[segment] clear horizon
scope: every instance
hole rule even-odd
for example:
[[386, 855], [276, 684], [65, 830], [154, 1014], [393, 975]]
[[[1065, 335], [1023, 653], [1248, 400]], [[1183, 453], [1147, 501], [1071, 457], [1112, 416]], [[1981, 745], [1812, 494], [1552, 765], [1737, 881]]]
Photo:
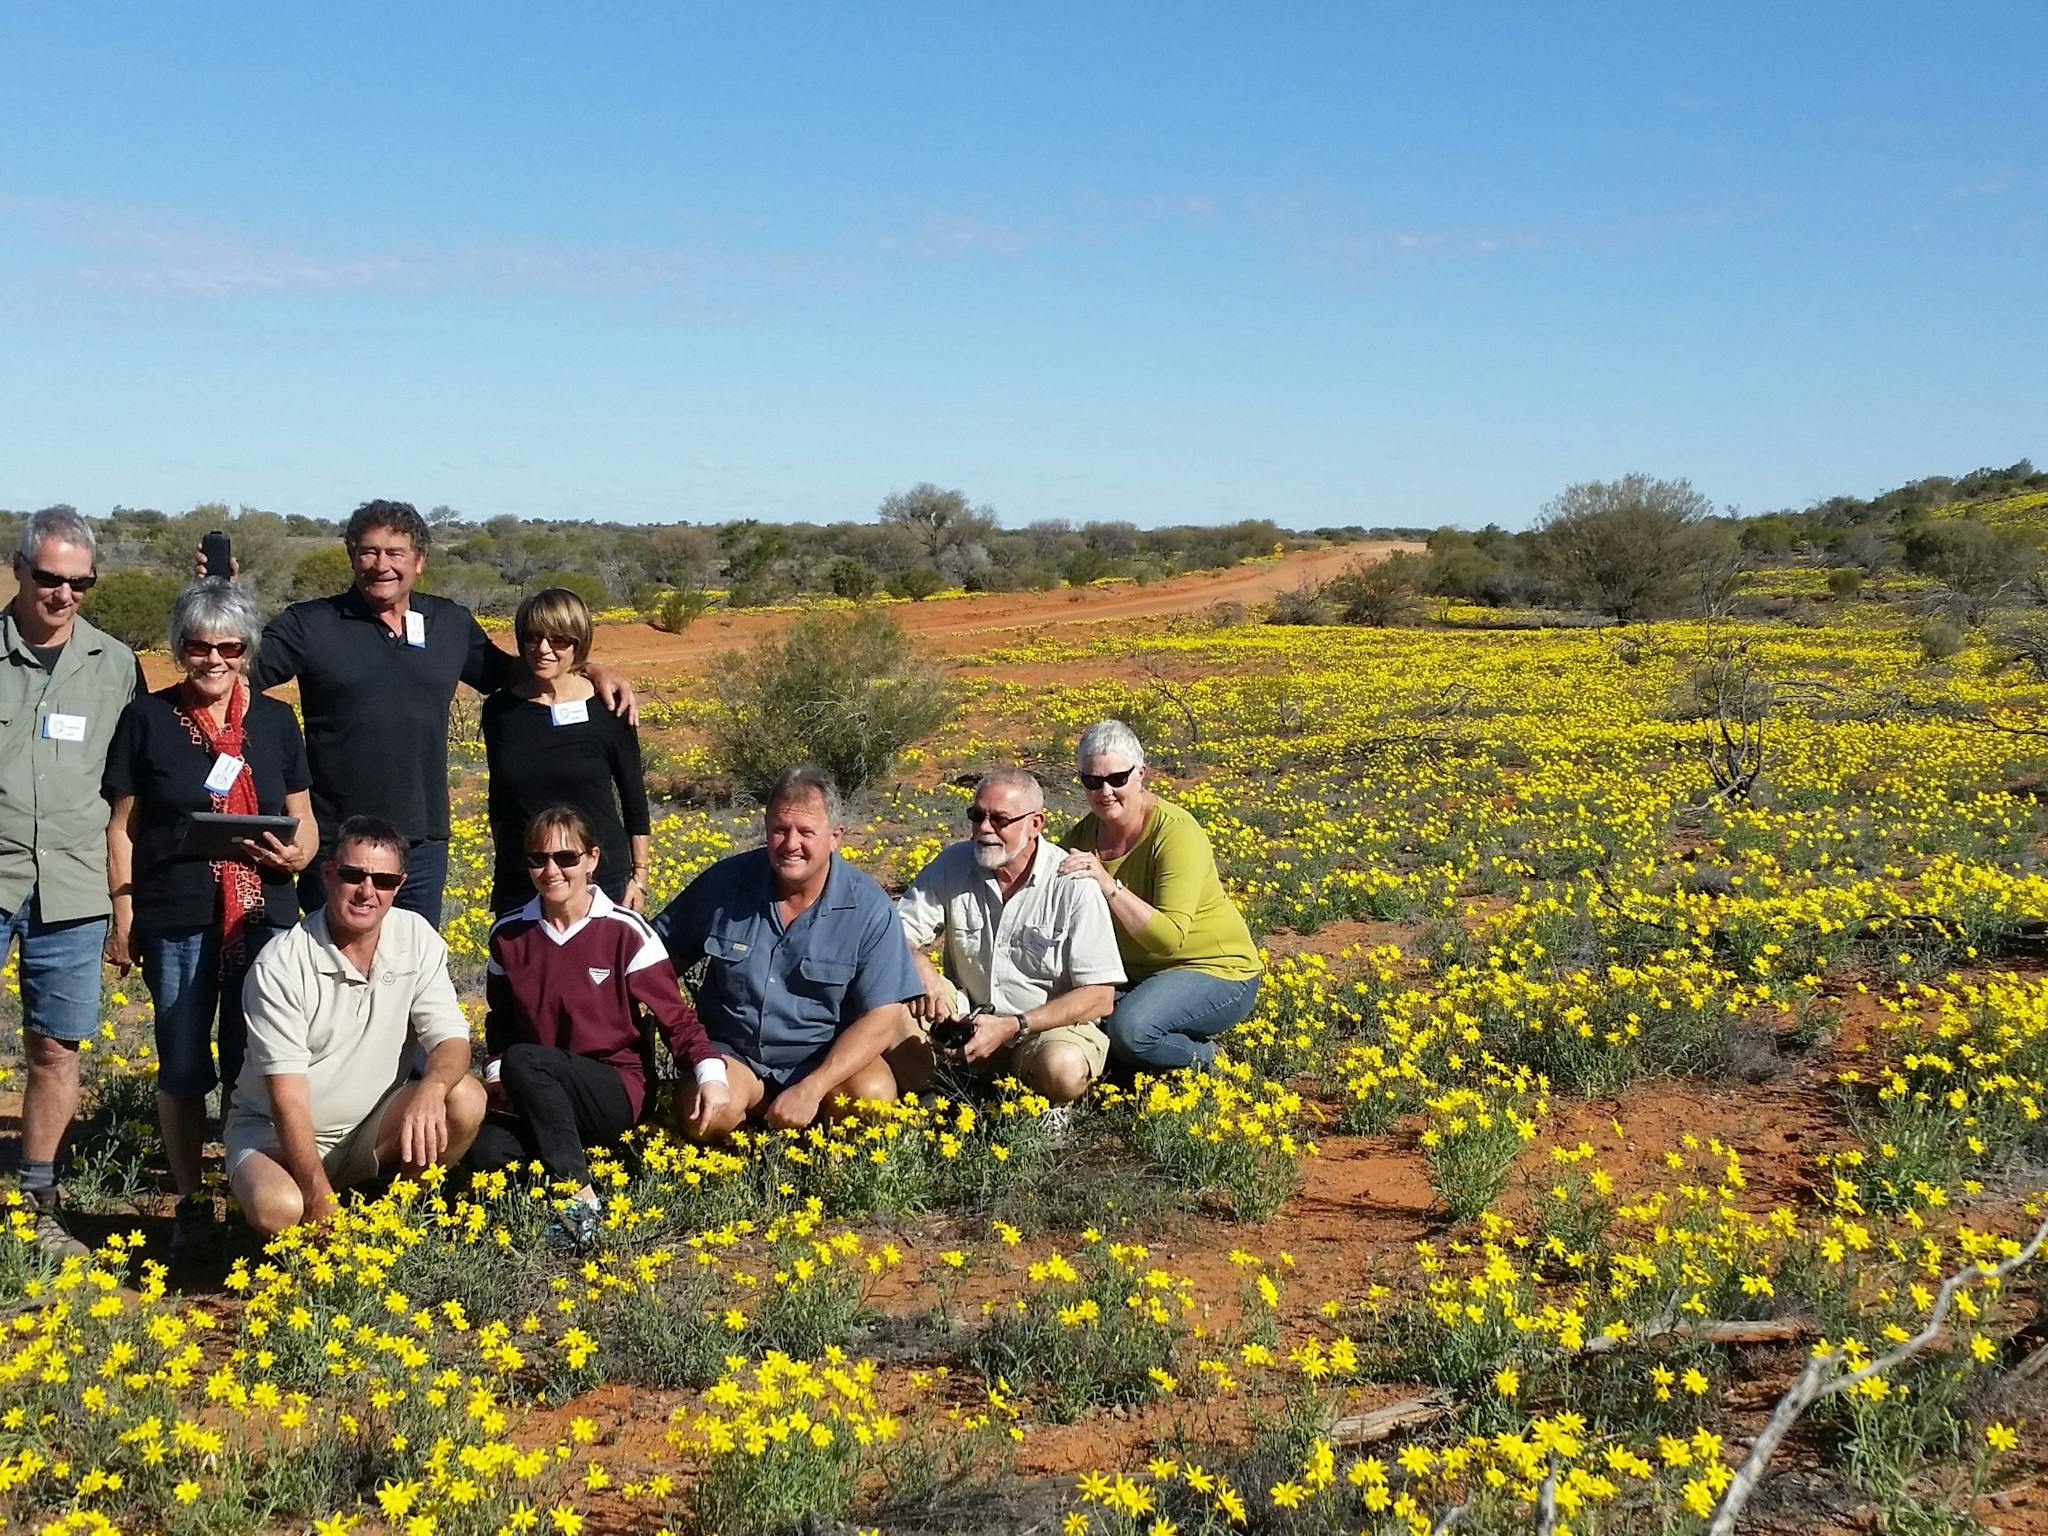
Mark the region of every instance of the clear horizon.
[[613, 6], [570, 14], [477, 5], [350, 7], [343, 13], [17, 4], [0, 16], [10, 87], [0, 105], [1, 505], [186, 508], [213, 499], [332, 519], [378, 495], [491, 515], [635, 521], [869, 521], [885, 495], [924, 480], [963, 490], [1014, 528], [1038, 519], [1524, 527], [1565, 484], [1646, 471], [1750, 514], [2034, 455], [2048, 403], [2037, 360], [2047, 343], [2048, 130], [1994, 71], [2048, 44], [2040, 5], [1572, 8], [1568, 22], [1507, 4], [1404, 13], [1351, 6], [991, 9]]

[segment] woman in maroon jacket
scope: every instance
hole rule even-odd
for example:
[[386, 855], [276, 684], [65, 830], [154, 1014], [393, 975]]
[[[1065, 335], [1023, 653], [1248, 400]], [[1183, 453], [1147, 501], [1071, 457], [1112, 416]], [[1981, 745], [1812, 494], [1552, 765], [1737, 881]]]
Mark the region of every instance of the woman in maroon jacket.
[[496, 922], [489, 937], [485, 1079], [493, 1108], [467, 1159], [480, 1172], [538, 1158], [552, 1182], [580, 1186], [547, 1232], [555, 1246], [588, 1247], [596, 1237], [601, 1207], [591, 1184], [586, 1146], [612, 1141], [640, 1120], [648, 1087], [642, 1020], [649, 1017], [663, 1031], [677, 1064], [690, 1063], [698, 1084], [696, 1119], [706, 1122], [726, 1098], [725, 1066], [682, 993], [665, 948], [644, 917], [614, 902], [593, 883], [600, 852], [591, 828], [578, 810], [559, 806], [537, 813], [525, 830], [525, 860], [537, 897]]

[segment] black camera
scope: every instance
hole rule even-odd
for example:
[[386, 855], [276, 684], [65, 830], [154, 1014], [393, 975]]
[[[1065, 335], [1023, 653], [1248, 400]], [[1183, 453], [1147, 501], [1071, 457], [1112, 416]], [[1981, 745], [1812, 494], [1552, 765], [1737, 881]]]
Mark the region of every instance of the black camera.
[[935, 1021], [930, 1027], [929, 1037], [934, 1048], [945, 1053], [956, 1054], [964, 1050], [973, 1035], [976, 1020], [986, 1009], [977, 1009], [958, 1018]]

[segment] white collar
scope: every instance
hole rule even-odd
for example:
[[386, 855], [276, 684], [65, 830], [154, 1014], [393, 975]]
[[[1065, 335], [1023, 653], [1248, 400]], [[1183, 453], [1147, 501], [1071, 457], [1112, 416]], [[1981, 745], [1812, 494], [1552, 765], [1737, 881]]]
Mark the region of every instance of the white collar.
[[591, 904], [587, 913], [564, 929], [557, 929], [545, 916], [541, 897], [537, 894], [518, 912], [520, 917], [532, 920], [547, 937], [559, 945], [566, 945], [592, 921], [608, 915], [616, 905], [600, 887], [591, 886]]

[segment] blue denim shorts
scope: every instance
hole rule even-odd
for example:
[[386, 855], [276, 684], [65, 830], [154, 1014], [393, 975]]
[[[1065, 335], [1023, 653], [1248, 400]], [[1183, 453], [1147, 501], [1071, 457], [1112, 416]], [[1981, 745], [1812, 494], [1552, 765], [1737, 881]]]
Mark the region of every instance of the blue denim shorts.
[[[137, 936], [137, 957], [154, 1006], [159, 1090], [174, 1097], [203, 1098], [219, 1081], [232, 1090], [241, 1070], [247, 1041], [241, 994], [249, 966], [262, 947], [281, 930], [266, 923], [249, 923], [241, 962], [223, 976], [220, 965], [221, 934], [214, 928], [152, 932]], [[219, 1069], [216, 1073], [213, 1045], [218, 1016]]]
[[8, 945], [18, 939], [21, 953], [20, 982], [24, 1027], [47, 1038], [75, 1044], [94, 1036], [102, 1023], [101, 986], [108, 921], [105, 916], [45, 924], [34, 893], [13, 913], [0, 912], [0, 957], [4, 957]]

